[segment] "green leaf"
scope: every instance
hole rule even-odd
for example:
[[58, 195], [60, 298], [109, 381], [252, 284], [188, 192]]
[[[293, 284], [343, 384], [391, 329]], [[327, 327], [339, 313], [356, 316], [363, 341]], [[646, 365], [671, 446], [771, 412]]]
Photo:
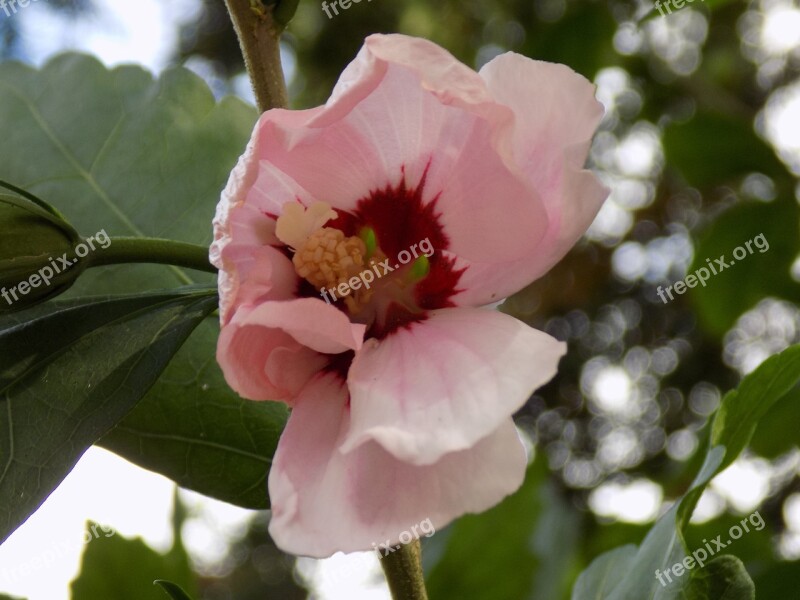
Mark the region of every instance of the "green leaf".
[[731, 391], [726, 394], [715, 416], [712, 426], [711, 441], [712, 445], [720, 445], [726, 448], [726, 456], [721, 468], [725, 468], [734, 461], [749, 442], [761, 418], [782, 398], [795, 386], [800, 378], [800, 345], [795, 345], [764, 361], [755, 371], [744, 378], [737, 389]]
[[796, 561], [792, 562], [774, 562], [760, 572], [754, 579], [756, 587], [756, 597], [760, 600], [787, 600], [786, 590], [796, 590], [800, 589], [800, 562]]
[[724, 555], [714, 559], [702, 568], [693, 572], [685, 594], [686, 600], [755, 600], [755, 587], [742, 562], [734, 556]]
[[619, 580], [620, 574], [629, 572], [636, 556], [637, 548], [633, 545], [625, 545], [605, 553], [598, 557], [578, 578], [573, 588], [571, 599], [575, 600], [595, 598], [595, 599], [608, 598]]
[[523, 487], [496, 507], [480, 515], [467, 515], [458, 520], [446, 533], [446, 544], [442, 558], [433, 566], [427, 579], [427, 586], [431, 598], [468, 598], [472, 600], [516, 600], [527, 597], [533, 592], [534, 598], [562, 598], [567, 591], [577, 548], [580, 543], [577, 512], [557, 495], [554, 486], [547, 481], [549, 472], [543, 457], [539, 457], [529, 469]]
[[[580, 578], [581, 584], [580, 590], [574, 589], [572, 600], [671, 600], [680, 598], [688, 583], [686, 577], [678, 578], [666, 586], [661, 585], [653, 574], [662, 571], [683, 560], [687, 554], [684, 536], [688, 521], [702, 492], [713, 477], [733, 462], [748, 444], [759, 421], [770, 409], [800, 381], [800, 345], [795, 345], [766, 360], [754, 371], [744, 378], [737, 389], [729, 391], [724, 397], [712, 423], [709, 448], [702, 468], [685, 495], [679, 499], [668, 512], [657, 521], [633, 556], [629, 556], [629, 550], [613, 550], [619, 553], [612, 557], [607, 553], [597, 558]], [[606, 586], [599, 595], [592, 592], [608, 570], [608, 565], [623, 559], [625, 568], [612, 588]]]
[[795, 448], [800, 446], [800, 429], [797, 425], [800, 421], [800, 389], [796, 388], [787, 394], [762, 418], [750, 443], [750, 448], [759, 455], [769, 459], [773, 459]]
[[[716, 259], [724, 255], [724, 262], [736, 261], [716, 275], [711, 275], [705, 286], [697, 285], [689, 291], [696, 310], [700, 324], [709, 332], [721, 338], [735, 323], [737, 318], [761, 300], [770, 296], [796, 301], [800, 300], [800, 285], [791, 278], [791, 268], [800, 246], [800, 213], [796, 201], [787, 197], [768, 203], [745, 203], [734, 207], [718, 218], [697, 242], [694, 261], [687, 272], [693, 273], [700, 268], [708, 268], [708, 258], [713, 266]], [[740, 260], [733, 259], [733, 252], [738, 247], [746, 248], [746, 244], [762, 233], [769, 247], [763, 253], [752, 241], [750, 246], [753, 251]], [[759, 239], [762, 248], [768, 247]]]
[[216, 319], [207, 319], [194, 333], [152, 391], [100, 444], [145, 468], [155, 470], [169, 477], [182, 486], [246, 508], [264, 509], [269, 507], [266, 480], [278, 439], [289, 413], [282, 403], [248, 401], [235, 397], [230, 391], [215, 360], [215, 341], [219, 325]]
[[297, 10], [299, 4], [299, 0], [278, 0], [273, 12], [274, 19], [280, 26], [285, 27], [291, 20], [294, 16]]
[[[95, 600], [104, 599], [125, 600], [163, 600], [164, 594], [154, 583], [159, 580], [167, 578], [180, 588], [188, 589], [194, 592], [196, 585], [187, 554], [178, 543], [168, 554], [162, 554], [152, 549], [140, 538], [129, 539], [117, 534], [112, 536], [93, 536], [84, 551], [80, 574], [71, 584], [72, 600]], [[87, 534], [91, 533], [91, 524], [88, 525]]]
[[167, 594], [172, 600], [191, 600], [188, 594], [178, 585], [169, 581], [163, 580], [156, 580], [154, 583], [161, 586]]
[[679, 171], [690, 184], [701, 188], [731, 182], [753, 172], [759, 172], [774, 178], [783, 179], [787, 177], [787, 171], [768, 144], [757, 135], [751, 123], [747, 120], [709, 112], [700, 112], [687, 122], [674, 124], [666, 128], [663, 139], [666, 163]]
[[[0, 146], [0, 178], [10, 181], [55, 205], [84, 237], [104, 229], [111, 236], [136, 236], [162, 238], [208, 245], [212, 237], [211, 224], [221, 189], [237, 159], [244, 149], [257, 116], [255, 109], [232, 97], [217, 103], [204, 81], [184, 68], [168, 69], [158, 80], [140, 67], [124, 66], [109, 70], [92, 57], [66, 53], [51, 60], [39, 71], [15, 62], [0, 63], [0, 127], [6, 134], [6, 143]], [[153, 265], [127, 265], [106, 268], [83, 278], [74, 295], [103, 294], [166, 288], [179, 284], [214, 281], [212, 275]]]
[[152, 386], [166, 365], [191, 332], [217, 305], [216, 290], [192, 289], [181, 291], [102, 299], [91, 299], [46, 305], [39, 310], [35, 319], [23, 322], [10, 315], [0, 320], [0, 514], [0, 540], [5, 540], [51, 493], [87, 449], [122, 419]]
[[[178, 68], [167, 71], [157, 80], [140, 68], [128, 66], [108, 70], [91, 57], [69, 54], [55, 58], [38, 71], [16, 63], [0, 64], [0, 128], [14, 137], [0, 147], [0, 174], [55, 204], [80, 231], [91, 234], [104, 228], [112, 236], [149, 236], [209, 245], [212, 234], [211, 224], [223, 185], [246, 144], [258, 115], [255, 109], [231, 97], [216, 103], [206, 84], [189, 70]], [[172, 478], [184, 486], [251, 509], [268, 507], [265, 482], [271, 458], [286, 417], [286, 408], [268, 403], [244, 402], [226, 386], [214, 356], [219, 323], [210, 319], [193, 334], [137, 409], [101, 443], [129, 460]], [[211, 275], [149, 264], [96, 268], [84, 274], [70, 294], [104, 294], [170, 287], [185, 282], [214, 281]]]
[[552, 23], [537, 22], [537, 35], [529, 36], [523, 52], [526, 56], [536, 57], [538, 59], [566, 64], [589, 79], [593, 79], [598, 70], [616, 63], [620, 57], [614, 50], [612, 39], [617, 25], [614, 17], [607, 4], [599, 2], [583, 2], [579, 3], [567, 3], [566, 15]]

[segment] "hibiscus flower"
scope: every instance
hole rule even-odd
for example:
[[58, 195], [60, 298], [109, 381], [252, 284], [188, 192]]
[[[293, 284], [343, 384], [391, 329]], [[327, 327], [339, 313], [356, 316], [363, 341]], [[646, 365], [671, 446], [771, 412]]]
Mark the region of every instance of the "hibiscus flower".
[[464, 513], [487, 510], [522, 485], [527, 459], [511, 417], [539, 387], [554, 377], [565, 344], [489, 307], [546, 273], [576, 242], [594, 218], [608, 192], [584, 166], [591, 138], [603, 112], [588, 81], [565, 66], [534, 61], [511, 52], [497, 57], [476, 73], [431, 42], [400, 35], [370, 35], [356, 59], [346, 68], [326, 105], [306, 111], [270, 110], [260, 118], [247, 149], [232, 174], [217, 211], [211, 259], [220, 270], [221, 328], [217, 356], [229, 385], [246, 399], [284, 401], [292, 408], [270, 470], [271, 535], [286, 552], [317, 557], [399, 543], [402, 532], [427, 519], [438, 529]]

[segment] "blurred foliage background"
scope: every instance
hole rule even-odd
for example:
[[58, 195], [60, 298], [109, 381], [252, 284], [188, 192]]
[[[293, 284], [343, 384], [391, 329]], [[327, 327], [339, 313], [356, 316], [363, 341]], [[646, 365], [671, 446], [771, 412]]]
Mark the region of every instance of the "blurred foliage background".
[[[317, 1], [303, 0], [286, 33], [284, 47], [294, 109], [323, 104], [343, 67], [353, 58], [366, 35], [376, 32], [398, 32], [430, 38], [476, 69], [501, 52], [512, 51], [537, 59], [565, 63], [594, 82], [608, 111], [592, 148], [591, 163], [613, 192], [585, 239], [548, 275], [506, 302], [501, 309], [570, 343], [556, 379], [532, 397], [516, 419], [538, 456], [521, 491], [488, 513], [464, 518], [424, 543], [432, 599], [566, 599], [577, 574], [599, 553], [627, 542], [639, 542], [664, 503], [681, 495], [697, 471], [707, 422], [723, 394], [767, 357], [800, 340], [798, 177], [800, 168], [800, 11], [796, 2], [699, 0], [662, 17], [649, 2], [574, 0], [375, 0], [354, 5], [329, 20]], [[758, 509], [768, 526], [739, 540], [729, 549], [746, 563], [761, 600], [800, 598], [800, 391], [786, 398], [759, 428], [750, 450], [712, 484], [700, 503], [690, 535], [690, 549]], [[282, 555], [267, 538], [265, 516], [260, 514], [214, 574], [197, 564], [199, 597], [207, 599], [306, 598], [315, 564]], [[172, 61], [201, 73], [218, 95], [242, 91], [245, 76], [239, 49], [222, 1], [203, 0], [180, 30]], [[657, 291], [761, 234], [769, 241], [769, 251], [757, 251], [700, 286], [664, 304]], [[50, 2], [69, 21], [96, 10], [100, 0]], [[14, 20], [0, 22], [4, 56], [23, 55]]]

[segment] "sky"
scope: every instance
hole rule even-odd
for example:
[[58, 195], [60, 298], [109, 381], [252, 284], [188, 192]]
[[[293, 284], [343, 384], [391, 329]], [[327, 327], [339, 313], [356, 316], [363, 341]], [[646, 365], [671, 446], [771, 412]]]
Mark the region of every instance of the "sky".
[[[45, 504], [0, 547], [0, 591], [38, 600], [68, 600], [68, 583], [77, 573], [81, 552], [85, 545], [84, 527], [88, 519], [101, 523], [100, 535], [140, 536], [155, 549], [166, 550], [171, 544], [170, 519], [174, 486], [168, 479], [141, 469], [104, 450], [91, 448]], [[24, 60], [39, 66], [54, 54], [69, 48], [96, 54], [105, 64], [138, 63], [158, 72], [164, 68], [177, 39], [178, 26], [197, 16], [197, 0], [135, 0], [97, 0], [100, 11], [68, 27], [43, 1], [36, 1], [7, 18], [0, 10], [0, 19], [20, 19]], [[371, 552], [317, 561], [302, 559], [297, 568], [315, 584], [318, 600], [388, 600], [389, 594], [379, 575], [378, 559]], [[193, 512], [183, 531], [189, 552], [200, 565], [210, 565], [224, 555], [228, 543], [243, 534], [250, 512], [185, 491], [182, 496]], [[701, 502], [694, 520], [707, 520], [723, 511], [727, 500], [743, 513], [752, 510], [766, 494], [769, 470], [758, 460], [742, 459], [716, 478]], [[649, 522], [665, 509], [660, 486], [643, 478], [599, 486], [590, 496], [590, 505], [598, 515], [634, 522]], [[800, 172], [800, 83], [771, 99], [763, 121], [763, 133], [775, 144], [783, 158]], [[599, 410], [623, 414], [636, 407], [636, 387], [625, 370], [614, 365], [598, 364], [587, 384], [587, 394]], [[800, 11], [790, 3], [765, 0], [767, 11], [762, 27], [760, 50], [772, 57], [795, 51], [800, 43]], [[642, 172], [652, 168], [655, 156], [649, 149], [647, 131], [615, 149], [620, 156], [630, 155], [637, 160], [623, 160], [626, 166]], [[797, 550], [800, 554], [800, 494], [789, 506]], [[599, 97], [612, 93], [616, 74], [606, 70], [600, 83]], [[600, 215], [594, 229], [615, 226], [613, 208]], [[609, 448], [612, 455], [625, 447], [624, 434]], [[253, 98], [243, 81], [237, 89], [246, 100]]]

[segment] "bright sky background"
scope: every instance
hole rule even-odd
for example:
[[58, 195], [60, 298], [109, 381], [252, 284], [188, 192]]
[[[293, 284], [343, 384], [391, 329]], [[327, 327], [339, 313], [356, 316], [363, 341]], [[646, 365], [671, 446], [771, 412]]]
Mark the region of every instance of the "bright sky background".
[[[165, 551], [171, 544], [170, 524], [173, 484], [165, 478], [146, 472], [103, 450], [91, 449], [53, 495], [0, 549], [0, 591], [24, 596], [32, 600], [67, 600], [69, 582], [77, 572], [85, 522], [90, 518], [126, 536], [142, 536], [152, 547]], [[11, 18], [20, 19], [26, 60], [39, 65], [56, 52], [71, 48], [97, 54], [108, 66], [132, 62], [160, 71], [176, 41], [177, 25], [196, 17], [196, 0], [98, 0], [101, 11], [68, 27], [50, 10], [44, 0], [30, 5]], [[379, 575], [378, 562], [372, 552], [346, 557], [340, 555], [326, 561], [301, 560], [299, 569], [316, 582], [320, 600], [386, 600], [390, 597]], [[187, 524], [184, 532], [189, 550], [199, 562], [211, 563], [225, 553], [227, 539], [241, 533], [249, 512], [188, 493], [183, 496], [197, 514]], [[725, 499], [742, 511], [751, 510], [767, 493], [766, 483], [769, 473], [762, 463], [743, 459], [717, 478], [698, 509], [699, 520], [709, 519], [724, 510]], [[590, 505], [599, 515], [635, 522], [647, 522], [664, 510], [661, 487], [651, 481], [639, 479], [602, 485], [591, 494]], [[639, 402], [635, 386], [624, 368], [599, 362], [586, 383], [587, 394], [598, 410], [630, 415]], [[800, 166], [800, 86], [793, 87], [771, 101], [766, 122], [766, 135], [778, 146], [785, 159]], [[800, 44], [800, 12], [790, 4], [775, 2], [762, 27], [763, 47], [768, 53], [786, 53]], [[650, 133], [644, 130], [615, 148], [626, 170], [638, 175], [654, 168], [655, 154]], [[43, 560], [54, 554], [58, 557], [45, 569], [8, 581], [3, 570], [11, 571], [38, 558]], [[800, 552], [800, 494], [789, 509], [796, 535], [795, 546]], [[612, 459], [626, 448], [624, 435], [609, 442], [609, 455]], [[612, 203], [601, 219], [610, 219]], [[607, 88], [599, 81], [601, 96]], [[616, 208], [619, 217], [625, 210]]]

